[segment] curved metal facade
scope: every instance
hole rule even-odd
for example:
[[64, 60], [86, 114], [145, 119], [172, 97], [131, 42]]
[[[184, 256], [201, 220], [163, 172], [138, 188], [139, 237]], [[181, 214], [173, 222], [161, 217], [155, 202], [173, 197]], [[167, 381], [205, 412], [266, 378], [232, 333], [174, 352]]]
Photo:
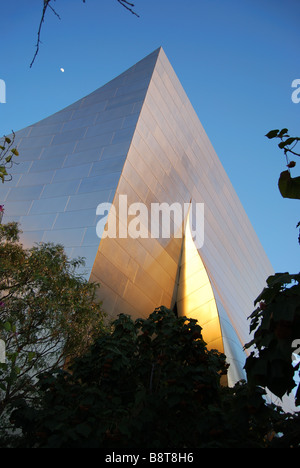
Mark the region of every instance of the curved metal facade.
[[[243, 369], [245, 357], [241, 347], [249, 340], [249, 325], [247, 318], [252, 311], [254, 300], [265, 285], [265, 281], [273, 270], [233, 188], [195, 112], [163, 50], [160, 48], [100, 89], [59, 112], [15, 134], [21, 159], [13, 174], [13, 180], [0, 188], [0, 199], [5, 205], [4, 222], [14, 219], [20, 222], [23, 232], [22, 241], [27, 245], [42, 241], [61, 242], [71, 257], [84, 256], [86, 260], [86, 276], [101, 284], [100, 293], [105, 308], [109, 315], [114, 316], [121, 312], [137, 317], [145, 317], [161, 304], [172, 308], [176, 302], [179, 313], [196, 314], [209, 346], [224, 350], [230, 363], [229, 376], [230, 385], [244, 376]], [[98, 239], [96, 228], [99, 218], [95, 212], [99, 204], [109, 201], [117, 214], [122, 194], [126, 196], [128, 209], [137, 201], [150, 209], [153, 203], [176, 204], [180, 207], [193, 203], [204, 203], [204, 242], [202, 246], [193, 245], [194, 271], [192, 259], [186, 263], [188, 230], [187, 217], [183, 219], [185, 237], [176, 237], [173, 232], [169, 238], [145, 236], [134, 238], [129, 236]], [[149, 225], [145, 219], [143, 233], [147, 232]], [[107, 218], [108, 225], [113, 215], [112, 209]], [[174, 231], [183, 227], [174, 223]]]

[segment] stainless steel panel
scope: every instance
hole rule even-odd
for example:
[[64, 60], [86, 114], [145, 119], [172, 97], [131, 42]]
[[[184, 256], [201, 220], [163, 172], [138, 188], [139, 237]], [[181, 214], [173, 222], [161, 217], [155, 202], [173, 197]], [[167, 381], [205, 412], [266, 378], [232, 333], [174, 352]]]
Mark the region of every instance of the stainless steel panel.
[[62, 156], [54, 157], [47, 159], [42, 159], [35, 161], [32, 162], [32, 164], [29, 169], [29, 172], [35, 172], [33, 173], [46, 171], [48, 170], [61, 168], [65, 160], [65, 155]]
[[76, 193], [80, 184], [80, 180], [76, 179], [78, 180], [65, 181], [67, 182], [52, 183], [44, 186], [43, 193], [42, 191], [41, 198], [48, 198], [61, 196], [68, 195], [72, 195]]
[[109, 189], [114, 189], [118, 182], [120, 175], [119, 171], [115, 173], [106, 174], [103, 176], [90, 177], [83, 179], [80, 185], [78, 190], [78, 194]]
[[47, 230], [51, 229], [54, 223], [54, 221], [56, 217], [56, 213], [47, 214], [49, 213], [45, 214], [32, 215], [22, 216], [20, 219], [20, 223], [22, 230], [26, 231], [26, 232], [30, 231]]
[[60, 132], [63, 127], [63, 123], [53, 123], [53, 124], [38, 126], [33, 126], [30, 132], [30, 137], [37, 137], [45, 135], [54, 135]]
[[81, 193], [77, 195], [70, 196], [66, 207], [66, 211], [73, 211], [87, 209], [94, 208], [96, 214], [96, 208], [98, 204], [107, 202], [112, 201], [111, 197], [112, 191], [109, 189], [105, 190], [101, 190], [101, 186], [99, 190], [86, 193]]
[[95, 148], [91, 149], [87, 152], [83, 150], [84, 151], [76, 152], [70, 154], [63, 159], [63, 166], [65, 167], [69, 167], [78, 165], [82, 165], [84, 163], [92, 162], [97, 161], [99, 160], [101, 156], [102, 150], [101, 148]]
[[112, 144], [103, 148], [101, 159], [104, 159], [117, 157], [127, 155], [128, 150], [130, 146], [130, 142], [129, 141], [125, 141], [121, 143]]
[[24, 149], [27, 149], [45, 147], [50, 145], [53, 138], [53, 135], [40, 135], [42, 136], [29, 137], [31, 136], [22, 139], [21, 145], [20, 147]]
[[41, 154], [41, 159], [48, 159], [56, 158], [59, 156], [65, 156], [73, 152], [75, 147], [76, 147], [76, 139], [75, 139], [56, 145], [52, 145], [46, 148], [44, 148]]
[[102, 122], [95, 125], [89, 127], [86, 134], [86, 138], [88, 138], [112, 132], [122, 128], [122, 126], [124, 118], [123, 117], [112, 120], [110, 120], [106, 122]]
[[84, 209], [82, 210], [78, 210], [75, 212], [71, 211], [60, 213], [59, 212], [57, 216], [54, 224], [53, 229], [59, 229], [85, 227], [94, 226], [96, 221], [96, 213], [95, 209]]
[[36, 186], [20, 187], [14, 187], [13, 189], [9, 189], [8, 196], [7, 194], [6, 200], [10, 201], [14, 201], [33, 200], [38, 198], [41, 194], [44, 187], [45, 186], [39, 185], [34, 185]]
[[112, 157], [108, 159], [102, 159], [99, 161], [93, 163], [91, 173], [94, 176], [103, 175], [109, 173], [117, 172], [121, 173], [122, 170], [126, 159], [126, 156], [119, 156], [114, 158]]
[[68, 180], [84, 178], [89, 176], [92, 166], [91, 162], [90, 164], [83, 164], [76, 166], [68, 167], [64, 167], [56, 170], [54, 175], [53, 178], [53, 183], [66, 181]]
[[[57, 213], [64, 211], [69, 199], [69, 196], [65, 196], [61, 197], [57, 197], [42, 199], [34, 200], [31, 204], [30, 214]], [[10, 209], [9, 206], [8, 209]]]
[[43, 242], [51, 242], [61, 244], [64, 246], [69, 247], [80, 246], [85, 233], [85, 228], [79, 228], [75, 229], [48, 230], [44, 232], [43, 238]]
[[114, 134], [115, 133], [111, 132], [110, 133], [106, 133], [101, 135], [97, 135], [93, 137], [80, 140], [77, 144], [76, 147], [76, 152], [82, 151], [86, 151], [90, 149], [97, 148], [99, 148], [103, 146], [108, 145], [111, 143]]
[[38, 173], [23, 174], [18, 182], [18, 187], [36, 185], [37, 181], [38, 180], [40, 184], [49, 184], [51, 183], [54, 176], [54, 175], [53, 171], [43, 171]]
[[63, 144], [69, 142], [73, 142], [82, 138], [83, 138], [86, 132], [86, 126], [82, 128], [78, 128], [70, 130], [66, 130], [64, 129], [61, 133], [57, 133], [53, 138], [51, 144], [54, 145], [58, 145]]

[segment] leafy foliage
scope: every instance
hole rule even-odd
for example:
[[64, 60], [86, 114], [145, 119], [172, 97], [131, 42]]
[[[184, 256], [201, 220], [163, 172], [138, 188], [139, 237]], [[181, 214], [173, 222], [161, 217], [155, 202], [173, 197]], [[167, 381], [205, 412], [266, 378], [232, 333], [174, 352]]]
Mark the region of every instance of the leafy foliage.
[[[268, 278], [266, 287], [255, 301], [258, 306], [250, 317], [251, 321], [250, 332], [254, 332], [254, 338], [244, 347], [249, 348], [253, 345], [255, 349], [247, 359], [245, 367], [249, 384], [254, 386], [259, 385], [267, 388], [273, 393], [280, 398], [292, 391], [296, 387], [295, 378], [295, 373], [299, 368], [299, 363], [293, 366], [293, 356], [294, 344], [299, 340], [300, 334], [300, 274], [278, 273]], [[296, 397], [296, 404], [300, 405], [300, 391], [298, 386]]]
[[0, 364], [0, 418], [21, 397], [34, 398], [36, 377], [41, 373], [54, 366], [62, 366], [67, 360], [85, 351], [103, 325], [103, 315], [100, 304], [96, 301], [96, 285], [88, 282], [75, 272], [81, 260], [69, 261], [61, 245], [41, 244], [26, 250], [18, 241], [20, 232], [17, 223], [0, 225], [0, 338], [5, 342], [7, 362]]
[[22, 429], [24, 436], [20, 443], [20, 447], [55, 448], [177, 448], [266, 447], [270, 445], [268, 435], [274, 433], [274, 423], [281, 418], [280, 413], [264, 404], [263, 389], [257, 388], [249, 394], [247, 385], [241, 381], [234, 389], [221, 386], [221, 378], [228, 371], [225, 356], [214, 350], [208, 351], [201, 335], [201, 329], [195, 320], [175, 316], [173, 311], [161, 307], [153, 312], [148, 319], [137, 319], [134, 323], [130, 317], [121, 314], [113, 324], [112, 332], [102, 333], [87, 354], [77, 359], [68, 371], [60, 371], [44, 374], [40, 379], [41, 401], [38, 407], [21, 401], [13, 415], [16, 426]]
[[12, 138], [5, 136], [3, 138], [0, 142], [0, 178], [3, 183], [12, 179], [12, 176], [7, 172], [12, 166], [15, 162], [15, 157], [19, 156], [19, 152], [14, 146], [15, 135], [13, 132]]
[[[288, 169], [280, 174], [278, 182], [278, 187], [281, 194], [284, 198], [296, 199], [300, 199], [300, 177], [291, 177], [290, 170], [296, 166], [296, 162], [294, 160], [290, 160], [289, 157], [291, 155], [299, 157], [300, 153], [299, 153], [294, 150], [300, 139], [299, 137], [292, 137], [288, 134], [288, 130], [289, 129], [285, 128], [281, 130], [277, 129], [269, 131], [266, 135], [269, 139], [277, 138], [281, 140], [277, 147], [283, 150], [286, 160]], [[300, 244], [300, 231], [299, 229], [298, 243]], [[299, 228], [300, 222], [298, 222], [296, 228]]]
[[279, 178], [278, 185], [281, 195], [285, 198], [300, 199], [300, 177], [296, 177], [292, 178], [290, 174], [290, 169], [296, 167], [296, 162], [289, 159], [289, 155], [300, 156], [300, 154], [295, 151], [296, 146], [300, 140], [300, 137], [292, 137], [288, 134], [288, 130], [289, 129], [285, 128], [281, 130], [272, 130], [265, 135], [270, 139], [277, 138], [281, 140], [277, 147], [283, 150], [285, 155], [287, 164], [288, 170], [282, 172]]
[[[300, 153], [295, 152], [295, 148], [300, 139], [299, 137], [292, 137], [288, 134], [288, 130], [289, 129], [285, 128], [281, 130], [278, 129], [269, 131], [266, 135], [267, 138], [271, 139], [278, 138], [281, 140], [279, 144], [278, 142], [278, 147], [283, 150], [287, 158], [289, 154], [291, 154], [296, 156], [300, 156]], [[294, 167], [296, 163], [294, 162], [292, 163], [290, 167]], [[290, 161], [286, 161], [289, 163], [290, 165]]]

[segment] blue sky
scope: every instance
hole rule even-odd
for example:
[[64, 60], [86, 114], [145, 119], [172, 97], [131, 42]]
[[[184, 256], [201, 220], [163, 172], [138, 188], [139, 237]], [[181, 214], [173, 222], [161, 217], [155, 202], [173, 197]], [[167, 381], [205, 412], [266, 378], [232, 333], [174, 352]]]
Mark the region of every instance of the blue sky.
[[[114, 0], [56, 0], [53, 4], [61, 19], [48, 11], [42, 31], [40, 51], [31, 69], [30, 64], [34, 54], [42, 8], [42, 0], [10, 0], [2, 9], [2, 16], [0, 48], [1, 55], [0, 78], [6, 82], [6, 104], [0, 104], [0, 134], [8, 134], [21, 129], [46, 117], [88, 94], [109, 81], [160, 46], [164, 49], [199, 117], [276, 271], [299, 272], [300, 247], [297, 242], [296, 224], [300, 219], [299, 201], [283, 199], [278, 191], [277, 182], [280, 172], [286, 169], [284, 158], [275, 141], [268, 140], [264, 135], [271, 129], [287, 127], [292, 135], [300, 136], [300, 105], [292, 102], [292, 81], [300, 78], [300, 26], [300, 0], [133, 0], [139, 18], [126, 11]], [[294, 177], [300, 175], [300, 160], [293, 172]]]

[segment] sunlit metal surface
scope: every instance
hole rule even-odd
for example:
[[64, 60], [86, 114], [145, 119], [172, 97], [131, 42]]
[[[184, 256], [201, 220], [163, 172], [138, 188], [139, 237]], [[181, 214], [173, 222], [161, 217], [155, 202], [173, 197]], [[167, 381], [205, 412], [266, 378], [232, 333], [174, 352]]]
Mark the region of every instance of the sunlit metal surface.
[[177, 295], [177, 310], [179, 315], [197, 319], [201, 325], [204, 340], [207, 344], [208, 349], [217, 349], [221, 352], [224, 352], [224, 348], [218, 310], [212, 287], [205, 268], [198, 251], [193, 240], [190, 227], [190, 219], [187, 220], [183, 242], [182, 254], [180, 264], [179, 281]]
[[[20, 164], [13, 169], [13, 181], [0, 186], [0, 202], [6, 206], [3, 221], [18, 220], [23, 231], [22, 242], [28, 246], [41, 241], [61, 242], [70, 257], [86, 257], [85, 275], [91, 280], [101, 283], [100, 297], [109, 316], [113, 317], [122, 312], [137, 317], [147, 317], [155, 307], [162, 305], [173, 307], [177, 301], [182, 312], [197, 313], [200, 325], [205, 322], [208, 342], [229, 354], [231, 364], [229, 380], [232, 384], [241, 377], [244, 357], [243, 346], [249, 339], [249, 324], [247, 318], [253, 310], [253, 302], [264, 286], [266, 278], [274, 271], [211, 144], [164, 51], [160, 48], [101, 88], [63, 110], [17, 133], [16, 138], [20, 155]], [[198, 275], [179, 279], [183, 240], [172, 235], [168, 238], [98, 238], [96, 232], [97, 221], [96, 208], [100, 203], [111, 202], [117, 211], [120, 198], [126, 193], [128, 206], [141, 201], [149, 210], [152, 203], [179, 203], [181, 208], [187, 203], [205, 203], [204, 244], [200, 246], [184, 270], [186, 274], [196, 269]], [[181, 227], [177, 223], [173, 233]]]

